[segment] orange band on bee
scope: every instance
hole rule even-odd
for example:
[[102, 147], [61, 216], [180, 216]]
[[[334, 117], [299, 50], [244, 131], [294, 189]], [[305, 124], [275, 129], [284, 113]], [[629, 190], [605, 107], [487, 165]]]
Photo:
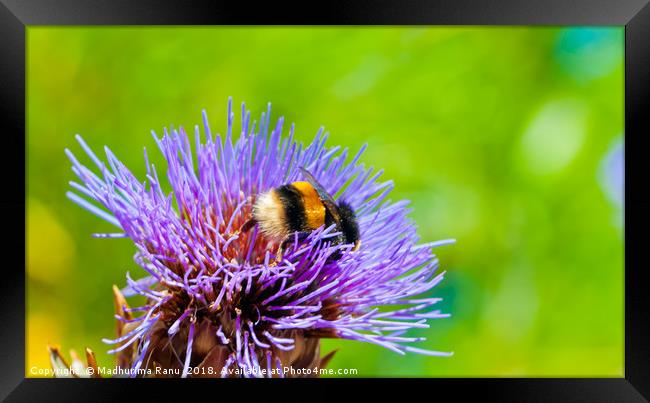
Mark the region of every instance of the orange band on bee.
[[298, 190], [302, 197], [304, 208], [306, 224], [309, 228], [314, 229], [318, 228], [324, 224], [325, 220], [325, 208], [317, 192], [310, 183], [301, 181], [291, 183]]

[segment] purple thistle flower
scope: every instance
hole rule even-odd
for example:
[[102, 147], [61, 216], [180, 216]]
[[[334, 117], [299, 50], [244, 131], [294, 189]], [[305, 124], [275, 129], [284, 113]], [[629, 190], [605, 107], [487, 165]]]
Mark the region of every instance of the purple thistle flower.
[[[244, 375], [282, 375], [279, 369], [287, 367], [306, 368], [325, 365], [333, 354], [320, 358], [319, 338], [342, 338], [374, 343], [400, 354], [408, 352], [436, 355], [450, 354], [414, 348], [411, 344], [425, 339], [404, 336], [409, 329], [428, 327], [427, 319], [450, 316], [432, 308], [440, 298], [420, 298], [442, 280], [444, 273], [437, 273], [438, 261], [431, 249], [454, 241], [450, 240], [418, 245], [415, 225], [408, 217], [407, 201], [391, 202], [387, 197], [394, 184], [378, 181], [380, 174], [358, 162], [365, 146], [347, 163], [348, 149], [325, 147], [326, 137], [321, 129], [307, 148], [293, 141], [294, 126], [287, 137], [282, 137], [283, 118], [271, 127], [270, 106], [257, 125], [243, 105], [240, 131], [236, 134], [229, 100], [226, 136], [212, 134], [205, 111], [203, 115], [203, 134], [196, 125], [193, 148], [184, 129], [165, 131], [162, 140], [152, 133], [167, 162], [167, 178], [173, 192], [164, 194], [156, 167], [149, 163], [145, 149], [146, 181], [138, 180], [109, 149], [105, 148], [107, 163], [102, 162], [78, 135], [77, 139], [100, 174], [81, 164], [69, 150], [65, 150], [81, 183], [70, 182], [77, 193], [68, 192], [68, 198], [121, 229], [119, 234], [94, 234], [99, 237], [130, 237], [138, 248], [134, 259], [149, 275], [134, 281], [127, 272], [127, 286], [122, 292], [114, 287], [118, 338], [103, 341], [114, 346], [120, 366], [135, 370], [150, 368], [176, 368], [182, 376], [198, 376], [190, 368], [238, 369]], [[284, 184], [304, 179], [299, 168], [306, 167], [331, 194], [355, 208], [362, 245], [359, 250], [331, 240], [338, 235], [336, 226], [321, 227], [302, 239], [297, 239], [284, 251], [281, 262], [275, 261], [279, 243], [258, 230], [238, 231], [252, 214], [252, 200], [261, 193]], [[146, 305], [130, 309], [122, 296], [145, 295]]]

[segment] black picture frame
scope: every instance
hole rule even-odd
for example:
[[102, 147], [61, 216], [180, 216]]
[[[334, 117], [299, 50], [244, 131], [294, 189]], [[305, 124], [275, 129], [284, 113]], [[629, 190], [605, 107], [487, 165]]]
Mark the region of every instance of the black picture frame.
[[[0, 395], [10, 401], [75, 400], [94, 401], [123, 399], [132, 391], [145, 389], [149, 399], [171, 396], [172, 392], [191, 385], [195, 392], [215, 393], [214, 384], [196, 380], [153, 382], [111, 379], [99, 380], [25, 379], [25, 232], [24, 228], [26, 188], [25, 62], [26, 26], [38, 25], [283, 25], [288, 24], [349, 25], [625, 25], [625, 168], [627, 185], [625, 193], [625, 378], [464, 379], [438, 378], [410, 379], [374, 379], [365, 389], [381, 392], [388, 389], [403, 390], [405, 398], [414, 399], [412, 388], [422, 389], [427, 400], [446, 394], [458, 398], [478, 395], [487, 400], [527, 402], [532, 401], [580, 401], [597, 402], [649, 401], [650, 397], [650, 298], [643, 236], [650, 227], [650, 197], [646, 175], [650, 170], [649, 151], [644, 139], [650, 132], [647, 115], [650, 110], [650, 8], [647, 0], [553, 0], [533, 1], [503, 0], [371, 1], [316, 3], [304, 3], [300, 5], [260, 4], [217, 1], [125, 0], [0, 0], [0, 108], [3, 152], [0, 161], [3, 189], [0, 195], [4, 240], [2, 244], [4, 260], [0, 295], [3, 324], [0, 333], [1, 364]], [[323, 388], [323, 382], [339, 383], [341, 387], [353, 386], [354, 379], [328, 379], [297, 382], [322, 397], [337, 398], [343, 393], [340, 388]], [[219, 383], [219, 388], [244, 389], [245, 383], [235, 381]], [[263, 387], [265, 391], [278, 387], [267, 381]]]

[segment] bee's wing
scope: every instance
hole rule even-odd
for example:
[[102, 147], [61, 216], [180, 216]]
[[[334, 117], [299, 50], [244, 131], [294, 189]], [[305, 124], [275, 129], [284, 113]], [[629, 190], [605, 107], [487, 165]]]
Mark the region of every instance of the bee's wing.
[[335, 201], [332, 197], [316, 179], [312, 174], [303, 167], [299, 167], [299, 168], [303, 175], [307, 180], [314, 188], [317, 192], [321, 201], [334, 219], [337, 225], [341, 224], [340, 223], [340, 216], [337, 205]]

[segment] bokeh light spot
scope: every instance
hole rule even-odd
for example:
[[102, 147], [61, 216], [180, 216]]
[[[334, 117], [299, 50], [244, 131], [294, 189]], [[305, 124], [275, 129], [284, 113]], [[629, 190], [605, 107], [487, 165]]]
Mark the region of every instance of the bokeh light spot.
[[36, 199], [30, 198], [28, 202], [27, 225], [27, 272], [30, 277], [49, 283], [57, 283], [61, 281], [61, 275], [69, 271], [72, 264], [75, 249], [74, 242], [66, 230], [57, 220], [52, 212]]
[[601, 162], [599, 172], [599, 180], [602, 187], [609, 200], [618, 207], [622, 207], [624, 200], [624, 148], [622, 136], [612, 143], [607, 153]]
[[616, 30], [603, 28], [581, 28], [577, 27], [566, 29], [559, 33], [555, 51], [555, 57], [562, 70], [576, 81], [581, 84], [606, 75], [619, 66], [623, 56], [623, 29]]
[[584, 140], [587, 115], [587, 109], [581, 102], [573, 100], [553, 100], [544, 105], [529, 125], [524, 134], [522, 140], [523, 155], [531, 172], [538, 174], [549, 174], [561, 171], [572, 161], [580, 149]]

